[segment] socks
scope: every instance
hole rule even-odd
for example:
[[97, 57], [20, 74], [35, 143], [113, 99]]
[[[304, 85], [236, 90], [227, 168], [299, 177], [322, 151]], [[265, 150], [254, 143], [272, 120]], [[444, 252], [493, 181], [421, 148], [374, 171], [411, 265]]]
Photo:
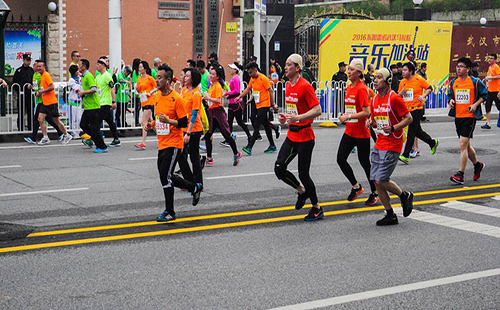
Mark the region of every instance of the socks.
[[394, 213], [392, 208], [388, 210], [386, 210], [387, 214], [387, 216], [391, 217], [394, 216]]

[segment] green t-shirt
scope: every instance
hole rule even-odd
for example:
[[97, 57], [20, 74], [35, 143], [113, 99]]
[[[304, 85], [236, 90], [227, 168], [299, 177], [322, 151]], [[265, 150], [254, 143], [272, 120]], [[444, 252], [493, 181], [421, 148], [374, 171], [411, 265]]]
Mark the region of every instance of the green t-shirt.
[[155, 68], [153, 68], [152, 71], [152, 76], [155, 80], [157, 75], [158, 70]]
[[209, 75], [207, 71], [205, 71], [205, 72], [201, 77], [201, 84], [202, 94], [207, 93], [209, 88], [208, 85], [208, 75]]
[[98, 98], [97, 90], [97, 86], [93, 75], [88, 71], [83, 75], [82, 80], [82, 88], [85, 92], [86, 91], [90, 90], [93, 86], [96, 90], [97, 91], [92, 94], [85, 95], [83, 98], [84, 110], [91, 110], [100, 109], [99, 96]]
[[129, 87], [127, 83], [124, 82], [126, 81], [130, 81], [130, 76], [126, 77], [123, 72], [120, 72], [117, 78], [116, 91], [117, 95], [116, 100], [119, 103], [128, 103], [129, 101]]
[[[35, 94], [40, 88], [41, 82], [41, 74], [37, 72], [38, 73], [34, 73], [33, 78], [33, 90]], [[37, 97], [36, 98], [36, 103], [38, 104], [43, 103], [43, 100], [41, 96]]]
[[97, 90], [100, 100], [100, 105], [103, 106], [107, 105], [110, 106], [112, 105], [112, 98], [111, 93], [114, 86], [113, 84], [113, 80], [111, 76], [108, 72], [103, 73], [98, 76], [95, 78], [98, 92]]

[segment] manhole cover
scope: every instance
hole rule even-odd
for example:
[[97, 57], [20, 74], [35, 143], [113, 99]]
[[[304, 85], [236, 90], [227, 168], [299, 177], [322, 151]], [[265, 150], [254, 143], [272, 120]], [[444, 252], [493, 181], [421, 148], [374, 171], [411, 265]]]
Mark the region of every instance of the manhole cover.
[[[492, 149], [476, 148], [474, 146], [475, 152], [476, 150], [477, 155], [493, 155], [498, 153], [498, 151]], [[447, 148], [449, 149], [444, 149], [445, 152], [453, 154], [460, 154], [460, 149], [458, 148]]]

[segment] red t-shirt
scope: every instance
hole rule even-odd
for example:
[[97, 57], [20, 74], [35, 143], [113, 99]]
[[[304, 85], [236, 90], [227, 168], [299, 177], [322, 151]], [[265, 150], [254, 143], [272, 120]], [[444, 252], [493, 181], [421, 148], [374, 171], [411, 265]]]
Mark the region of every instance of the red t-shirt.
[[[403, 98], [391, 90], [381, 99], [378, 93], [374, 98], [371, 104], [371, 119], [376, 122], [379, 127], [383, 127], [385, 125], [393, 126], [399, 123], [404, 115], [408, 114], [409, 111]], [[386, 135], [381, 133], [379, 133], [376, 141], [375, 148], [382, 151], [392, 151], [397, 153], [401, 152], [403, 144], [403, 131], [402, 129]]]
[[[286, 90], [285, 94], [286, 108], [287, 113], [292, 113], [298, 115], [303, 114], [311, 110], [314, 106], [319, 105], [319, 101], [315, 93], [313, 88], [304, 78], [300, 77], [296, 84], [293, 87], [290, 82], [286, 84]], [[311, 126], [294, 133], [289, 129], [287, 134], [287, 138], [294, 142], [307, 142], [315, 139], [313, 128]], [[304, 126], [313, 123], [314, 120], [303, 120], [296, 123], [289, 124], [289, 125]]]
[[[368, 91], [366, 85], [362, 81], [358, 81], [354, 87], [351, 84], [347, 86], [346, 90], [345, 101], [345, 114], [354, 114], [362, 111], [364, 107], [369, 107], [370, 105], [368, 98]], [[346, 121], [345, 134], [351, 137], [356, 138], [370, 138], [370, 130], [366, 126], [366, 117], [359, 119], [351, 119]]]

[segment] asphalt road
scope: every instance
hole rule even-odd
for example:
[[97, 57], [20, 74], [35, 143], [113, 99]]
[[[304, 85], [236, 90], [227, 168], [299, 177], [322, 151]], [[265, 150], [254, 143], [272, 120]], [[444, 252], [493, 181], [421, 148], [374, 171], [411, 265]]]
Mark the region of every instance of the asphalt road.
[[[472, 166], [468, 166], [465, 186], [455, 186], [448, 179], [458, 168], [458, 145], [452, 122], [432, 123], [423, 124], [425, 131], [441, 141], [437, 153], [430, 157], [428, 147], [420, 142], [422, 156], [398, 167], [392, 177], [401, 187], [418, 193], [415, 213], [408, 218], [399, 217], [400, 224], [392, 227], [377, 227], [374, 222], [383, 216], [380, 207], [366, 209], [362, 201], [345, 203], [350, 186], [336, 164], [336, 153], [343, 129], [315, 129], [317, 139], [311, 172], [327, 215], [323, 221], [307, 224], [301, 219], [309, 210], [295, 211], [292, 206], [295, 201], [294, 191], [276, 179], [272, 170], [276, 155], [263, 154], [268, 143], [262, 141], [255, 146], [253, 156], [243, 158], [239, 167], [233, 167], [230, 149], [215, 145], [215, 166], [204, 168], [205, 190], [199, 205], [192, 208], [189, 194], [176, 190], [176, 208], [179, 219], [176, 223], [157, 225], [153, 220], [163, 209], [163, 196], [156, 168], [156, 144], [151, 136], [147, 151], [136, 151], [133, 146], [137, 138], [124, 138], [123, 145], [106, 154], [96, 155], [76, 141], [67, 146], [53, 145], [41, 147], [16, 143], [0, 144], [0, 222], [29, 226], [33, 233], [26, 238], [0, 242], [0, 309], [266, 309], [288, 306], [292, 309], [309, 309], [320, 306], [337, 309], [500, 309], [500, 181], [500, 132], [495, 128], [487, 132], [477, 126], [473, 143], [487, 167], [478, 183], [472, 181]], [[368, 185], [355, 154], [349, 158], [356, 175], [364, 187]], [[243, 146], [241, 137], [237, 146]]]

